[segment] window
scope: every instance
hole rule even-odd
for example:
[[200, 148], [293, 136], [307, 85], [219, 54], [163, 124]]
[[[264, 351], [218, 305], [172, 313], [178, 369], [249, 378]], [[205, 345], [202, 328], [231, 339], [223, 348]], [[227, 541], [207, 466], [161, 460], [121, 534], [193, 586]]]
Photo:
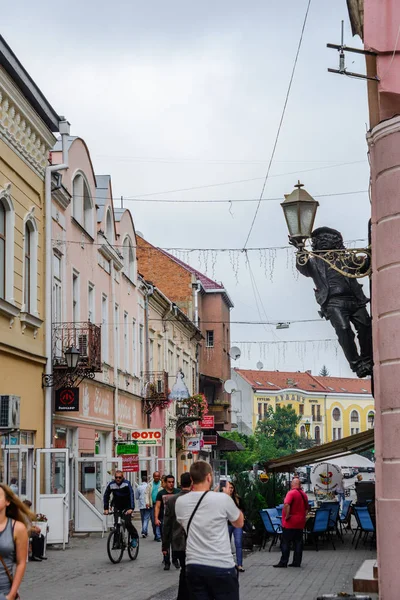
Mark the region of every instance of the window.
[[53, 256], [53, 323], [62, 323], [62, 268], [61, 257], [56, 251]]
[[351, 416], [350, 418], [352, 423], [358, 423], [359, 421], [359, 415], [358, 411], [354, 410], [351, 412]]
[[123, 244], [124, 269], [125, 275], [132, 281], [134, 281], [135, 275], [135, 266], [134, 249], [130, 238], [127, 236], [124, 241]]
[[102, 297], [102, 331], [101, 329], [102, 337], [102, 353], [104, 362], [109, 362], [109, 354], [108, 331], [108, 301], [107, 296], [103, 294]]
[[136, 344], [136, 323], [135, 319], [133, 319], [132, 324], [132, 372], [135, 376], [137, 372], [137, 365]]
[[149, 343], [149, 369], [151, 373], [153, 371], [154, 359], [154, 340], [150, 340]]
[[109, 242], [112, 243], [113, 241], [113, 230], [111, 213], [110, 209], [107, 210], [106, 221], [106, 236]]
[[206, 333], [206, 347], [210, 348], [213, 347], [214, 347], [214, 331], [212, 330], [207, 330]]
[[14, 302], [13, 296], [14, 290], [14, 234], [15, 216], [14, 209], [11, 197], [11, 186], [10, 184], [4, 189], [0, 189], [0, 298], [4, 299], [12, 303]]
[[144, 363], [144, 339], [143, 341], [144, 330], [143, 325], [140, 325], [139, 332], [139, 353], [140, 367], [140, 371], [141, 375], [143, 373]]
[[264, 414], [263, 416], [264, 420], [268, 418], [268, 407], [269, 407], [267, 403], [264, 403]]
[[304, 415], [304, 406], [303, 404], [299, 404], [299, 415]]
[[79, 273], [73, 270], [72, 281], [72, 320], [76, 323], [80, 321], [80, 317], [79, 294]]
[[129, 370], [129, 341], [128, 320], [128, 313], [124, 312], [124, 353], [125, 371], [128, 372]]
[[353, 435], [359, 433], [359, 428], [351, 428], [351, 435]]
[[72, 186], [73, 190], [72, 209], [72, 213], [75, 220], [91, 235], [93, 235], [93, 203], [88, 183], [86, 179], [82, 173], [78, 173], [74, 178]]
[[340, 421], [341, 417], [341, 412], [339, 408], [334, 408], [332, 412], [332, 416], [335, 421]]
[[340, 440], [342, 436], [341, 433], [341, 428], [339, 427], [337, 428], [333, 428], [333, 440]]
[[306, 432], [305, 427], [303, 424], [300, 428], [300, 436], [301, 438], [305, 438], [306, 436]]
[[373, 428], [374, 426], [375, 415], [374, 411], [370, 411], [369, 410], [367, 419], [368, 421], [368, 426], [369, 428]]
[[316, 419], [318, 422], [321, 421], [321, 407], [318, 403], [316, 406]]
[[262, 403], [259, 402], [258, 405], [258, 411], [257, 420], [260, 421], [262, 420], [262, 405], [263, 407]]
[[162, 363], [162, 345], [160, 344], [158, 344], [157, 359], [157, 368], [158, 372], [161, 372], [163, 370]]
[[337, 430], [338, 439], [340, 440], [342, 437], [342, 433], [341, 433], [342, 431], [340, 427], [338, 427]]
[[314, 437], [317, 444], [319, 444], [321, 440], [320, 433], [320, 427], [318, 426], [316, 426], [314, 432]]
[[95, 286], [91, 283], [89, 281], [88, 286], [88, 320], [93, 323], [95, 322]]
[[22, 310], [24, 312], [37, 315], [37, 259], [38, 233], [35, 219], [30, 214], [25, 222], [24, 231], [24, 242], [23, 240], [24, 250], [23, 279], [23, 298], [24, 298]]

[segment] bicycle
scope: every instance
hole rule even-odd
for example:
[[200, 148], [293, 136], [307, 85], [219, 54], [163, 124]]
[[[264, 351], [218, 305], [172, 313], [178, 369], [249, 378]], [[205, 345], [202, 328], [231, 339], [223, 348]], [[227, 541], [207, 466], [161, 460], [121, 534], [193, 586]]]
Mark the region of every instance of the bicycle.
[[[127, 549], [130, 560], [136, 560], [139, 552], [139, 538], [135, 538], [136, 542], [136, 546], [132, 548], [131, 544], [132, 538], [131, 534], [127, 532], [124, 517], [124, 512], [118, 511], [117, 513], [117, 519], [108, 536], [107, 543], [107, 551], [110, 561], [115, 564], [119, 563], [122, 559], [125, 549]], [[113, 515], [115, 512], [109, 512], [108, 515]]]

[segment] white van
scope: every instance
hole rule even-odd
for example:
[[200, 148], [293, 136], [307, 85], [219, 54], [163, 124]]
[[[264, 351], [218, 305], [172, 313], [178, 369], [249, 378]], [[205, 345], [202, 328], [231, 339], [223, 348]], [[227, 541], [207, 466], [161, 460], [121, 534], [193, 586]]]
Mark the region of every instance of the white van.
[[353, 470], [349, 467], [341, 467], [341, 471], [344, 478], [351, 478], [353, 475]]

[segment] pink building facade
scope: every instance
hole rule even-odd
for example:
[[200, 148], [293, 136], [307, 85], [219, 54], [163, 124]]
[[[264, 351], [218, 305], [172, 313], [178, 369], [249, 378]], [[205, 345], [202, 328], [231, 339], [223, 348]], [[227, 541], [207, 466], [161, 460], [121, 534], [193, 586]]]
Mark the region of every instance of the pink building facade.
[[[142, 409], [141, 373], [143, 369], [145, 351], [143, 297], [138, 288], [135, 231], [130, 211], [113, 207], [111, 177], [95, 175], [87, 146], [82, 139], [70, 137], [69, 142], [69, 168], [63, 173], [62, 183], [54, 186], [52, 219], [53, 273], [52, 319], [53, 327], [53, 361], [63, 354], [65, 344], [73, 342], [88, 362], [92, 361], [91, 352], [96, 354], [97, 371], [93, 380], [85, 379], [79, 384], [79, 412], [53, 412], [54, 447], [69, 447], [75, 457], [106, 456], [110, 461], [115, 455], [116, 440], [131, 439], [132, 430], [146, 426]], [[57, 144], [52, 153], [52, 164], [59, 164], [63, 158]], [[71, 332], [72, 338], [67, 336], [66, 331]]]
[[368, 82], [368, 91], [371, 129], [367, 135], [371, 165], [372, 241], [373, 264], [372, 283], [372, 300], [374, 363], [374, 391], [376, 411], [375, 428], [376, 472], [376, 499], [379, 595], [384, 600], [395, 600], [399, 599], [400, 575], [398, 564], [398, 555], [400, 535], [400, 452], [399, 435], [400, 427], [400, 397], [397, 384], [400, 380], [400, 153], [400, 49], [399, 41], [400, 3], [396, 0], [364, 0], [363, 6], [364, 12], [363, 30], [354, 26], [357, 21], [362, 23], [361, 3], [353, 3], [350, 13], [354, 30], [363, 37], [365, 48], [377, 52], [377, 57], [367, 57], [367, 69], [370, 76], [378, 75], [380, 83]]

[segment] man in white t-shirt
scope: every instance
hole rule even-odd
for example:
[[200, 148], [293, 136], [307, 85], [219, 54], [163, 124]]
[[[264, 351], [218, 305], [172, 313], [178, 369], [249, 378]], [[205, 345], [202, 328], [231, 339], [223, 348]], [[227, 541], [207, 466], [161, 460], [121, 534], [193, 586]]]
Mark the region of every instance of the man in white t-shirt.
[[192, 491], [178, 498], [175, 507], [177, 521], [181, 524], [187, 534], [186, 553], [186, 571], [187, 583], [193, 600], [239, 600], [239, 589], [237, 575], [231, 551], [228, 528], [228, 520], [234, 527], [243, 528], [244, 518], [242, 512], [238, 509], [229, 495], [210, 491], [212, 484], [212, 469], [207, 462], [198, 460], [191, 466], [190, 473], [193, 484]]

